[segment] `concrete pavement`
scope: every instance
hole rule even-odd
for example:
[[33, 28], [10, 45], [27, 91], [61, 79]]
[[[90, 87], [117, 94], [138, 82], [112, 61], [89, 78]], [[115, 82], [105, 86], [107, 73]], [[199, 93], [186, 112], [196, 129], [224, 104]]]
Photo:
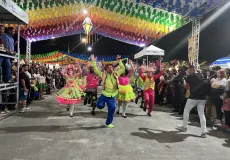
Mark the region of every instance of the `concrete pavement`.
[[189, 127], [187, 133], [181, 133], [175, 129], [178, 123], [182, 123], [181, 118], [172, 114], [168, 108], [156, 107], [150, 118], [136, 105], [131, 102], [127, 110], [127, 120], [117, 115], [114, 120], [115, 129], [109, 129], [104, 127], [107, 111], [106, 107], [103, 112], [97, 113], [95, 117], [90, 115], [91, 108], [80, 104], [76, 107], [73, 118], [69, 118], [69, 114], [66, 110], [64, 105], [57, 104], [54, 95], [42, 101], [33, 103], [30, 110], [26, 113], [22, 114], [17, 114], [0, 121], [0, 160], [143, 160], [208, 160], [227, 160], [230, 156], [230, 136], [218, 131], [214, 131], [209, 128], [209, 132], [207, 138], [203, 139], [199, 137], [200, 133], [200, 128], [198, 123], [193, 122]]

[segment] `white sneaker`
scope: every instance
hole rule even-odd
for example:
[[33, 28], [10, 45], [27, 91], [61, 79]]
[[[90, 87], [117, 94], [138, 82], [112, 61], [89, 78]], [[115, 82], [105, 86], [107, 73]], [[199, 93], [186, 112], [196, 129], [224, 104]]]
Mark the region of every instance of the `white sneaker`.
[[201, 136], [202, 138], [206, 138], [207, 136], [207, 134], [206, 133], [202, 133]]
[[30, 110], [30, 108], [29, 107], [25, 107], [26, 110]]
[[19, 113], [25, 113], [25, 109], [23, 109], [25, 108], [21, 109], [20, 108]]
[[187, 128], [183, 127], [183, 126], [178, 124], [178, 126], [179, 127], [175, 128], [181, 131], [186, 132], [187, 130]]
[[1, 114], [6, 114], [6, 112], [5, 111], [1, 111]]
[[5, 113], [9, 113], [10, 111], [7, 109], [4, 110]]

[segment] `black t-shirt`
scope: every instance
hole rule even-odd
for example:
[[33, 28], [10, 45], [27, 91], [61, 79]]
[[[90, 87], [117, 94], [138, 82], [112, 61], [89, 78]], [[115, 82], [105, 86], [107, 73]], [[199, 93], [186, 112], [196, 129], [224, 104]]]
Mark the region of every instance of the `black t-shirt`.
[[29, 77], [25, 72], [21, 71], [19, 75], [19, 81], [20, 79], [19, 85], [22, 89], [23, 87], [21, 81], [23, 79], [24, 79], [26, 88], [29, 89], [30, 87], [30, 81]]
[[46, 77], [46, 82], [47, 84], [51, 84], [51, 77], [46, 76], [48, 77]]
[[187, 80], [186, 78], [186, 83], [189, 84], [190, 88], [190, 95], [189, 99], [201, 100], [205, 100], [206, 98], [207, 93], [206, 92], [206, 87], [204, 82], [203, 84], [203, 75], [198, 73], [196, 73], [194, 74], [188, 75]]

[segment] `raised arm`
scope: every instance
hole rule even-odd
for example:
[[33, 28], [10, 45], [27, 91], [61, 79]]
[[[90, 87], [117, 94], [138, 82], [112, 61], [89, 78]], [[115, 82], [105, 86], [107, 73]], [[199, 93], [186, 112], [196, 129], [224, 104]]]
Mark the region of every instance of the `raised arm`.
[[78, 67], [74, 69], [78, 71], [77, 72], [75, 75], [75, 77], [79, 77], [82, 73], [81, 67], [78, 63], [77, 66]]
[[129, 60], [129, 64], [131, 65], [131, 70], [128, 74], [127, 76], [130, 78], [132, 75], [133, 77], [134, 71], [134, 67], [131, 60]]
[[67, 72], [67, 67], [65, 68], [61, 71], [61, 73], [65, 79], [68, 77]]
[[163, 69], [164, 65], [162, 64], [160, 64], [160, 72], [158, 74], [154, 75], [154, 79], [159, 79], [163, 74]]
[[93, 62], [92, 63], [93, 68], [96, 75], [97, 73], [98, 77], [102, 78], [103, 73], [99, 70], [96, 64], [96, 59], [93, 54], [90, 56], [90, 57]]
[[122, 61], [120, 59], [119, 64], [120, 68], [117, 72], [117, 75], [118, 77], [125, 72], [125, 67]]
[[162, 76], [163, 72], [164, 71], [160, 71], [159, 73], [154, 75], [154, 79], [158, 79]]
[[64, 77], [67, 73], [67, 67], [63, 69], [62, 69], [61, 73]]
[[140, 67], [139, 72], [139, 76], [144, 82], [146, 78], [143, 74], [143, 67]]

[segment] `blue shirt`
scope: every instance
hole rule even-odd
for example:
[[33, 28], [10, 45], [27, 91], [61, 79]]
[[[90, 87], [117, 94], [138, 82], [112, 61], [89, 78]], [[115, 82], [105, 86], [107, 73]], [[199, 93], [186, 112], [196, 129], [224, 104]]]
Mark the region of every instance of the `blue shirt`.
[[7, 49], [13, 52], [14, 50], [14, 40], [12, 36], [8, 34], [7, 33], [8, 45]]
[[6, 34], [4, 33], [0, 35], [0, 37], [2, 40], [4, 44], [4, 48], [7, 49], [9, 49], [8, 44], [8, 39]]

